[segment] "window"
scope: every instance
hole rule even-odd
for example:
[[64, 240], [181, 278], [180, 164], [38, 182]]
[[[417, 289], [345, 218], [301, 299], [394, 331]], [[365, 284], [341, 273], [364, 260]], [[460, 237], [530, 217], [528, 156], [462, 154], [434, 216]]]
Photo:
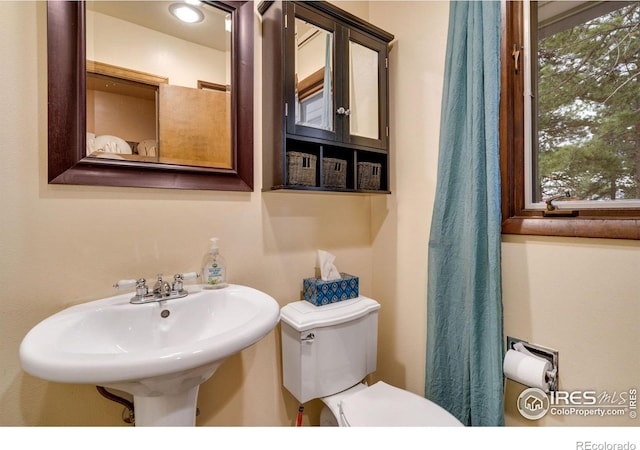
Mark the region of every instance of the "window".
[[504, 7], [501, 112], [501, 158], [503, 221], [503, 233], [640, 239], [640, 5], [636, 2], [533, 2], [506, 1]]
[[306, 97], [299, 102], [299, 118], [298, 120], [301, 124], [318, 128], [326, 128], [323, 124], [324, 115], [323, 114], [324, 101], [323, 96], [323, 91], [319, 91]]

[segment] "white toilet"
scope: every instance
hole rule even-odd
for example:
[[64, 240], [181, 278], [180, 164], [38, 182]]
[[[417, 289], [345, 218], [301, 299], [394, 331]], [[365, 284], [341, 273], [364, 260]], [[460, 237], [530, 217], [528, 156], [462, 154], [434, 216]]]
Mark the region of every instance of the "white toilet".
[[462, 426], [461, 422], [444, 409], [425, 398], [381, 382], [368, 386], [362, 382], [366, 376], [376, 370], [377, 354], [377, 330], [379, 303], [372, 299], [362, 296], [357, 298], [318, 307], [306, 301], [292, 302], [281, 309], [283, 368], [283, 385], [301, 404], [320, 397], [326, 405], [321, 414], [321, 425], [358, 426]]

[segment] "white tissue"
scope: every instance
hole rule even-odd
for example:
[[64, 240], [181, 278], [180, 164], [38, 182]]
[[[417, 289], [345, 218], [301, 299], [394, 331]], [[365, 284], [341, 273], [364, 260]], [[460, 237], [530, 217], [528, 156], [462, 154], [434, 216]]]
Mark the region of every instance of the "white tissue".
[[317, 265], [320, 269], [321, 279], [324, 281], [328, 281], [340, 279], [342, 278], [339, 271], [333, 263], [335, 259], [334, 255], [326, 251], [322, 250], [317, 250]]

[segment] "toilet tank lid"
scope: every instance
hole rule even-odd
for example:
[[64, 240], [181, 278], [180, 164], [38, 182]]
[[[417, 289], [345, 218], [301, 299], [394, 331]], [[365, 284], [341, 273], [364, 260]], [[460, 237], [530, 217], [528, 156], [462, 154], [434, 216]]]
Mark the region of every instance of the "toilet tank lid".
[[287, 304], [281, 309], [280, 318], [283, 322], [289, 325], [297, 331], [301, 332], [320, 327], [326, 327], [346, 322], [357, 319], [380, 309], [380, 304], [376, 301], [370, 298], [363, 296], [359, 297], [326, 305], [316, 306], [309, 302], [305, 301], [299, 301]]

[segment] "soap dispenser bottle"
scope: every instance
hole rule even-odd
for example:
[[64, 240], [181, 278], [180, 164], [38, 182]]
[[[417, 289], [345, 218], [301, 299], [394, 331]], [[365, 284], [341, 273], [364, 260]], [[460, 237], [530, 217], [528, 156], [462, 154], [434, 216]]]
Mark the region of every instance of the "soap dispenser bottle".
[[214, 237], [210, 239], [212, 244], [202, 270], [202, 277], [205, 284], [203, 289], [219, 289], [227, 286], [226, 279], [226, 265], [224, 260], [219, 253], [219, 248], [218, 243], [219, 239]]

